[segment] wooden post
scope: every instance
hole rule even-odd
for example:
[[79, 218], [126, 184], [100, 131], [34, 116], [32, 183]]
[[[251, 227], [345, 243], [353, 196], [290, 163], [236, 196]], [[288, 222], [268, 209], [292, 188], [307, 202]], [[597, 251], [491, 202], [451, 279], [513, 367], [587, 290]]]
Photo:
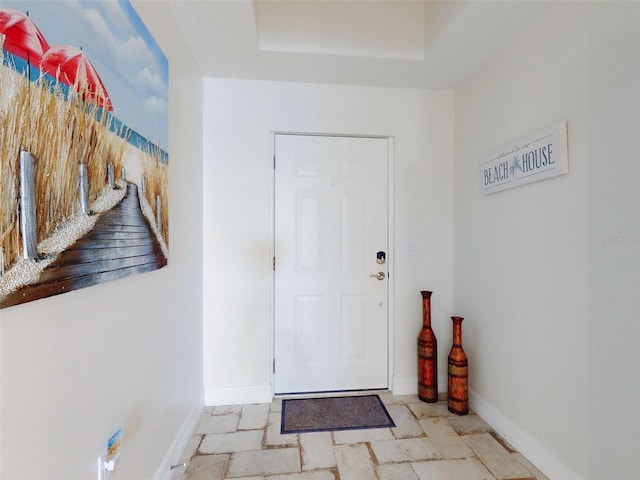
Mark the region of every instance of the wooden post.
[[161, 196], [157, 194], [156, 201], [156, 225], [159, 232], [162, 232], [162, 222], [161, 201]]
[[20, 152], [20, 223], [22, 239], [23, 253], [23, 258], [35, 258], [38, 256], [37, 247], [37, 228], [36, 215], [35, 192], [35, 157], [29, 152], [24, 150]]
[[90, 214], [89, 195], [88, 170], [87, 164], [81, 163], [80, 166], [80, 193], [81, 209], [82, 213], [88, 215]]
[[107, 168], [108, 186], [113, 189], [115, 187], [114, 168], [113, 164], [108, 164]]

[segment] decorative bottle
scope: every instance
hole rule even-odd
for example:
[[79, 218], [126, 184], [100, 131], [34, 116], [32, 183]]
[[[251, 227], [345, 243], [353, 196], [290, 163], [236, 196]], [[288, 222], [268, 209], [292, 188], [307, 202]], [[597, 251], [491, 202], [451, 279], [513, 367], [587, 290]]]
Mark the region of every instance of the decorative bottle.
[[430, 299], [432, 292], [428, 291], [421, 291], [422, 296], [423, 314], [423, 325], [418, 338], [418, 397], [423, 401], [431, 403], [437, 402], [438, 398], [437, 371], [437, 341], [434, 333], [431, 327], [431, 312]]
[[462, 317], [451, 316], [453, 323], [453, 344], [448, 357], [448, 410], [453, 413], [460, 415], [466, 415], [468, 412], [468, 363], [467, 358], [462, 346], [462, 330], [461, 326], [463, 319]]

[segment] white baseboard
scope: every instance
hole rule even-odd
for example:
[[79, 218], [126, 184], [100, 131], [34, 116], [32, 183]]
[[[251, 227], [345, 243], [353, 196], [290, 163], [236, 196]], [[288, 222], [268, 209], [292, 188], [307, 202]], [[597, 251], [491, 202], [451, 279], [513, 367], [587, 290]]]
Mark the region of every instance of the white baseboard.
[[271, 403], [273, 396], [271, 384], [264, 386], [241, 387], [219, 388], [205, 388], [205, 405], [209, 406], [255, 404], [260, 403]]
[[170, 480], [172, 475], [171, 466], [177, 464], [194, 430], [196, 425], [202, 414], [204, 406], [202, 395], [198, 396], [185, 420], [182, 425], [153, 478], [155, 480]]
[[500, 435], [537, 468], [551, 480], [585, 480], [568, 468], [543, 445], [525, 432], [503, 415], [482, 397], [470, 389], [469, 396], [470, 408], [488, 423]]
[[[393, 395], [414, 395], [418, 393], [418, 381], [416, 376], [412, 378], [404, 379], [394, 379], [392, 387], [392, 391]], [[438, 392], [442, 393], [447, 391], [447, 376], [438, 375]]]
[[416, 378], [400, 379], [393, 379], [392, 391], [393, 395], [408, 395], [417, 394], [417, 376]]

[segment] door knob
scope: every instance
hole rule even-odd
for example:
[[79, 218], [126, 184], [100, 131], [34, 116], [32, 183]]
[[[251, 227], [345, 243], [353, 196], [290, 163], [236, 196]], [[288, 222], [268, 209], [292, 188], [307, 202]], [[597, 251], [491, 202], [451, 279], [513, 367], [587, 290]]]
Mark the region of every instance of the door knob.
[[381, 281], [385, 279], [386, 276], [384, 272], [381, 271], [376, 274], [372, 274], [371, 273], [370, 278], [376, 278]]

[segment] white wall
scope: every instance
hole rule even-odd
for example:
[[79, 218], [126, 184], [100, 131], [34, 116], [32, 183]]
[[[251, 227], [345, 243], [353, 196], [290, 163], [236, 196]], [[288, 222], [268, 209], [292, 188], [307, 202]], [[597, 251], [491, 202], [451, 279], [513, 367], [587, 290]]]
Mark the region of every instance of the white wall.
[[[271, 396], [272, 294], [272, 148], [270, 143], [272, 131], [376, 135], [395, 136], [395, 295], [394, 390], [400, 393], [416, 392], [416, 344], [421, 322], [421, 290], [433, 290], [433, 324], [444, 345], [449, 342], [452, 301], [453, 237], [453, 93], [444, 91], [426, 91], [206, 78], [204, 82], [204, 379], [206, 402], [210, 404], [269, 401]], [[409, 240], [416, 244], [414, 257], [404, 255]], [[440, 371], [444, 376], [446, 353], [443, 346], [440, 352]]]
[[[640, 300], [638, 294], [640, 259], [638, 137], [640, 96], [638, 92], [640, 41], [634, 19], [640, 18], [640, 4], [600, 2], [558, 2], [543, 22], [523, 26], [519, 36], [508, 39], [509, 46], [456, 93], [455, 306], [466, 319], [463, 325], [465, 347], [470, 361], [470, 380], [475, 408], [553, 479], [637, 479], [637, 433], [640, 422], [636, 409], [640, 401], [637, 372]], [[486, 155], [561, 119], [568, 122], [569, 175], [486, 196], [480, 193], [479, 165]]]
[[154, 4], [136, 3], [143, 18], [170, 60], [170, 265], [160, 270], [0, 310], [1, 358], [1, 478], [9, 480], [84, 480], [97, 478], [97, 457], [105, 452], [108, 437], [120, 427], [124, 430], [123, 453], [114, 480], [161, 478], [167, 473], [172, 451], [181, 448], [174, 443], [185, 424], [202, 403], [202, 372], [201, 317], [202, 312], [201, 265], [202, 238], [201, 215], [202, 188], [200, 183], [202, 150], [201, 117], [201, 81], [170, 17], [163, 17]]

